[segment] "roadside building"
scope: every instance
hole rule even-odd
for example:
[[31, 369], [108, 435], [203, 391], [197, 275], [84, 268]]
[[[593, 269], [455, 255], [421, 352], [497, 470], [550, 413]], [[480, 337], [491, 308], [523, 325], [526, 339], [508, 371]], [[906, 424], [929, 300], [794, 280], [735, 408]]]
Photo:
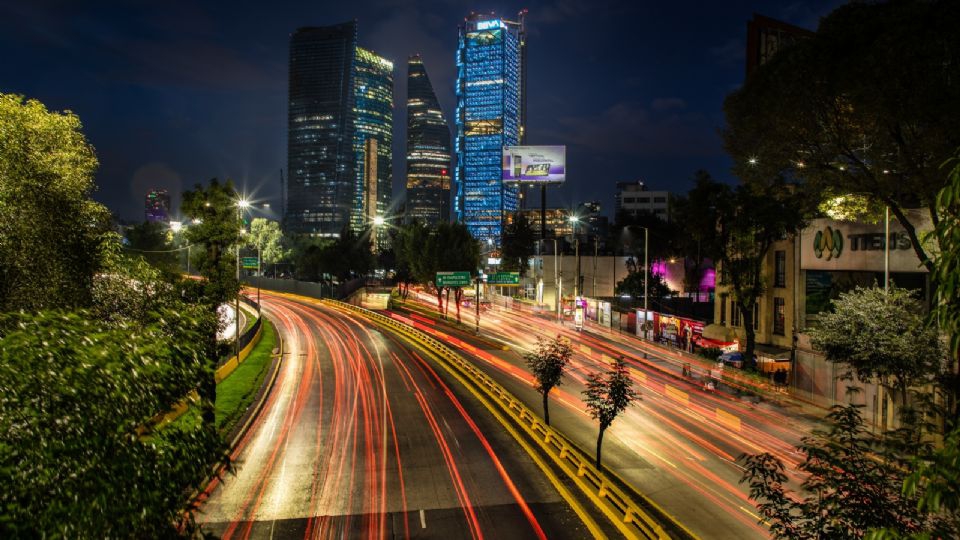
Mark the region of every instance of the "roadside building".
[[671, 195], [668, 191], [649, 191], [643, 181], [634, 182], [618, 182], [615, 198], [615, 207], [617, 215], [624, 213], [634, 216], [645, 214], [653, 215], [665, 221], [670, 221]]

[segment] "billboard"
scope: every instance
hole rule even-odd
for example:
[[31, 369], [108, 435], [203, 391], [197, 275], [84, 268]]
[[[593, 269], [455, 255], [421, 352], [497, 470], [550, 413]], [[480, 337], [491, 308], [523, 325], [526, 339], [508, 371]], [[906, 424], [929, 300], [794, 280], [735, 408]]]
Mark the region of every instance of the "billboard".
[[504, 182], [545, 183], [562, 183], [565, 179], [565, 146], [505, 146], [503, 150], [502, 169], [502, 178]]

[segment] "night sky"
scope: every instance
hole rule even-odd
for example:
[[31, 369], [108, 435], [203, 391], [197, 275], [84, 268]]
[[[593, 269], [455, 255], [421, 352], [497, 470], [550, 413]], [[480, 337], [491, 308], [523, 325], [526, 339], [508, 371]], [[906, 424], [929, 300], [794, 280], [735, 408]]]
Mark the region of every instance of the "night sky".
[[733, 181], [718, 133], [723, 124], [722, 101], [743, 80], [746, 22], [755, 12], [813, 30], [840, 0], [669, 1], [599, 2], [568, 0], [549, 2], [491, 2], [360, 0], [329, 2], [162, 2], [128, 1], [59, 2], [3, 0], [0, 4], [0, 91], [39, 99], [53, 110], [70, 109], [79, 115], [100, 159], [97, 198], [124, 219], [143, 220], [143, 194], [152, 186], [170, 189], [177, 209], [181, 190], [213, 177], [230, 178], [279, 210], [279, 171], [286, 166], [286, 115], [288, 38], [293, 29], [358, 19], [359, 44], [395, 61], [394, 198], [402, 196], [407, 55], [420, 52], [449, 120], [454, 108], [454, 59], [458, 25], [470, 11], [495, 12], [510, 19], [523, 7], [529, 8], [528, 144], [568, 144], [568, 182], [562, 189], [549, 191], [549, 206], [569, 206], [584, 200], [600, 200], [605, 214], [611, 211], [615, 182], [642, 179], [652, 188], [685, 193], [695, 170], [703, 167], [722, 180]]

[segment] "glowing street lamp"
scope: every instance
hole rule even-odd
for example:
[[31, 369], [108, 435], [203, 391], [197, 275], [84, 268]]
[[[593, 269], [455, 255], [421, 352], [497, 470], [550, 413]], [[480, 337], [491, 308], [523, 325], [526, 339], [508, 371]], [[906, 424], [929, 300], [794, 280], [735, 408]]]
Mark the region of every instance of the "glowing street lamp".
[[375, 226], [381, 226], [385, 224], [385, 218], [379, 215], [374, 217], [373, 222]]

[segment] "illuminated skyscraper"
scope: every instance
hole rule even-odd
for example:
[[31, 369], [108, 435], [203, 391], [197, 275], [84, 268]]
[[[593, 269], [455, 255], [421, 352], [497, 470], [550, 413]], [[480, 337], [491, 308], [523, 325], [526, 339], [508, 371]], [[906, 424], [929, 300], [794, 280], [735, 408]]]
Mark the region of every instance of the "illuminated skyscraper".
[[350, 22], [332, 26], [300, 28], [291, 36], [289, 68], [288, 149], [288, 175], [285, 228], [292, 232], [335, 237], [350, 220], [356, 194], [355, 154], [353, 150], [355, 97], [352, 84], [357, 35], [356, 22]]
[[500, 244], [505, 214], [518, 208], [518, 191], [516, 187], [502, 184], [502, 146], [522, 144], [524, 135], [525, 48], [524, 11], [520, 12], [518, 22], [509, 21], [490, 15], [471, 14], [460, 27], [456, 65], [457, 69], [456, 150], [457, 162], [455, 173], [457, 188], [456, 206], [459, 220], [463, 221], [476, 238]]
[[431, 224], [449, 220], [451, 135], [420, 55], [413, 55], [408, 59], [407, 106], [407, 157], [406, 203], [405, 220], [415, 219]]
[[369, 225], [375, 216], [386, 216], [392, 196], [393, 66], [393, 62], [357, 46], [354, 67], [355, 132], [353, 136], [353, 147], [355, 158], [354, 168], [356, 176], [354, 199], [354, 208], [351, 214], [351, 226], [356, 232]]
[[[288, 180], [286, 192], [285, 228], [291, 232], [336, 237], [347, 224], [356, 230], [364, 226], [367, 207], [366, 194], [371, 193], [375, 198], [371, 206], [380, 214], [385, 213], [392, 193], [391, 162], [393, 92], [392, 63], [357, 45], [357, 22], [348, 22], [332, 26], [300, 28], [291, 36], [288, 127]], [[366, 148], [372, 148], [377, 153], [376, 166], [367, 167]], [[367, 180], [375, 183], [375, 189], [368, 189]], [[375, 138], [376, 144], [366, 144]]]
[[170, 209], [170, 196], [167, 190], [163, 189], [150, 189], [145, 198], [145, 220], [148, 222], [168, 222]]

